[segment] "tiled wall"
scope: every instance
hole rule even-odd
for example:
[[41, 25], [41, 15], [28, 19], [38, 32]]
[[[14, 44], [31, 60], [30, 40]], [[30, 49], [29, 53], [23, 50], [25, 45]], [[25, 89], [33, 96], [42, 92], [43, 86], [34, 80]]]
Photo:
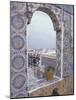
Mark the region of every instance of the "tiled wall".
[[26, 22], [27, 24], [26, 17], [26, 3], [12, 2], [10, 4], [10, 46], [11, 44], [10, 49], [10, 62], [11, 60], [10, 67], [10, 96], [11, 98], [22, 97], [26, 97], [27, 95], [27, 48], [26, 33]]
[[[30, 24], [31, 19], [34, 12], [38, 10], [42, 11], [48, 14], [50, 18], [51, 18], [53, 22], [54, 28], [57, 34], [56, 35], [57, 53], [57, 59], [56, 73], [55, 73], [59, 78], [61, 75], [61, 54], [62, 56], [61, 52], [62, 34], [62, 30], [63, 32], [63, 77], [69, 75], [73, 74], [73, 13], [68, 13], [68, 12], [64, 10], [62, 14], [62, 6], [61, 4], [61, 8], [57, 5], [48, 4], [32, 3], [19, 2], [11, 1], [10, 4], [10, 96], [11, 98], [22, 97], [26, 97], [28, 96], [27, 79], [27, 47], [26, 32], [26, 28], [27, 24]], [[64, 81], [65, 79], [62, 81], [61, 82], [66, 86], [67, 86]], [[53, 87], [53, 88], [58, 85], [56, 84], [54, 84]], [[60, 87], [58, 88], [63, 89], [61, 85], [58, 86]], [[44, 94], [40, 94], [40, 92], [39, 91], [39, 95], [45, 95], [45, 91]], [[62, 26], [62, 20], [63, 22], [63, 29]], [[72, 87], [72, 83], [68, 83], [71, 85]], [[38, 93], [35, 92], [36, 96]], [[50, 93], [48, 89], [47, 91]], [[70, 78], [69, 82], [71, 80]], [[62, 84], [61, 83], [57, 83], [60, 84]], [[47, 89], [42, 89], [45, 90]], [[48, 88], [47, 86], [46, 88]], [[47, 93], [46, 94], [47, 96]]]

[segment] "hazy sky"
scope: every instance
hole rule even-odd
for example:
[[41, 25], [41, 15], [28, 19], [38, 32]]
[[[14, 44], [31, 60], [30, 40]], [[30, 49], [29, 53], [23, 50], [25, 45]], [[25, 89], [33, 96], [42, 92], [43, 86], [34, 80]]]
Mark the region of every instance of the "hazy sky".
[[31, 21], [31, 23], [27, 26], [28, 38], [28, 47], [33, 49], [37, 49], [42, 48], [43, 49], [44, 48], [55, 49], [56, 47], [56, 32], [54, 30], [53, 24], [51, 19], [50, 18], [47, 14], [40, 11], [36, 11], [33, 15]]

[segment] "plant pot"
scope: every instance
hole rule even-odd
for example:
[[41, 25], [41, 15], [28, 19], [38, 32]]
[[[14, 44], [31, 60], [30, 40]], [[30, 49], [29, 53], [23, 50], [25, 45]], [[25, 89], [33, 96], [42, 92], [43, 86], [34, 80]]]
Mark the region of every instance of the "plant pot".
[[53, 80], [54, 72], [51, 70], [47, 71], [46, 69], [45, 74], [46, 81], [47, 80]]

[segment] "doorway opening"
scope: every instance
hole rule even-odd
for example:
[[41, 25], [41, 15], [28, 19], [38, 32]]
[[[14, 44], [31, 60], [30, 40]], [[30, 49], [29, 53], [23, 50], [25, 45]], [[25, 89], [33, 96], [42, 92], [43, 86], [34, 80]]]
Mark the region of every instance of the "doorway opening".
[[27, 66], [28, 65], [27, 69], [28, 81], [28, 87], [29, 91], [31, 91], [35, 89], [37, 89], [43, 86], [45, 86], [51, 83], [52, 84], [58, 81], [60, 78], [55, 75], [56, 61], [56, 31], [54, 30], [53, 23], [49, 16], [45, 12], [39, 11], [35, 11], [31, 19], [31, 21], [29, 25], [27, 27], [27, 39], [28, 43], [27, 44], [28, 49], [27, 47], [28, 58], [28, 62]]

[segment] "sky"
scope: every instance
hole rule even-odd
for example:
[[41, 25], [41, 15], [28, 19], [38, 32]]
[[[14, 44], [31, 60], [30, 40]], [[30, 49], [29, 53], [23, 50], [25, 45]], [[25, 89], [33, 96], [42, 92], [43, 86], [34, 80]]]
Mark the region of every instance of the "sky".
[[31, 22], [27, 27], [28, 39], [28, 48], [35, 49], [50, 49], [51, 50], [56, 49], [56, 31], [54, 31], [54, 29], [52, 21], [49, 16], [45, 13], [40, 11], [36, 11], [36, 13], [35, 11], [32, 17]]

